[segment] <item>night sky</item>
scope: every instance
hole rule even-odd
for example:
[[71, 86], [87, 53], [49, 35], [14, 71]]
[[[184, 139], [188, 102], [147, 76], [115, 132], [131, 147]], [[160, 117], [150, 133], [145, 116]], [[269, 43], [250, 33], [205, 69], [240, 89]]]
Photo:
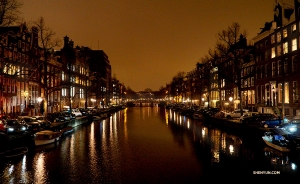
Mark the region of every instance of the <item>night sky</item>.
[[23, 19], [29, 24], [40, 17], [44, 17], [47, 26], [51, 28], [62, 41], [66, 35], [73, 41], [75, 46], [85, 46], [95, 50], [102, 50], [108, 55], [112, 68], [112, 74], [122, 83], [135, 91], [141, 91], [149, 88], [155, 91], [169, 83], [178, 72], [188, 72], [194, 69], [198, 61], [207, 54], [209, 49], [214, 47], [216, 42], [216, 34], [220, 31], [226, 29], [234, 22], [238, 22], [248, 34], [249, 41], [264, 27], [265, 22], [270, 22], [273, 18], [273, 6], [276, 0], [54, 0], [20, 0], [24, 3], [21, 9]]

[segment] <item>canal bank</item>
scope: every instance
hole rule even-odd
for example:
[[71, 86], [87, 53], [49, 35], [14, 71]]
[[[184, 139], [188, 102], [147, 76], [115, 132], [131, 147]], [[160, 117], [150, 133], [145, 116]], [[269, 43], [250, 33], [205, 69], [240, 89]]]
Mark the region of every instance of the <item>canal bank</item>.
[[[19, 147], [30, 147], [35, 146], [34, 143], [34, 131], [30, 131], [20, 134], [9, 134], [1, 132], [0, 135], [0, 143], [1, 141], [0, 153], [9, 150]], [[93, 120], [93, 116], [85, 116], [83, 117], [77, 117], [76, 119], [66, 122], [61, 123], [57, 122], [53, 122], [51, 125], [50, 130], [57, 131], [59, 131], [64, 128], [70, 126], [74, 127], [79, 126], [86, 123], [91, 123]]]
[[206, 117], [203, 121], [203, 123], [207, 126], [217, 128], [228, 133], [239, 136], [245, 139], [246, 140], [253, 142], [258, 143], [261, 145], [265, 145], [265, 144], [262, 139], [262, 137], [266, 131], [270, 131], [271, 129], [272, 128], [267, 128], [261, 127], [257, 124], [245, 123], [240, 123], [238, 120], [232, 119], [218, 118], [212, 117]]

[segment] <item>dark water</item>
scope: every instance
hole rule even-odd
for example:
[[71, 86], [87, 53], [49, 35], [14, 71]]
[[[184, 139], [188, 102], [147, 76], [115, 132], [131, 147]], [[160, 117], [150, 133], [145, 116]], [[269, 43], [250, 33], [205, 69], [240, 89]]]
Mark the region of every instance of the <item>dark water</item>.
[[[263, 176], [272, 179], [276, 179], [280, 176], [288, 177], [299, 176], [299, 163], [297, 155], [286, 155], [265, 146], [262, 142], [229, 134], [209, 125], [179, 115], [171, 111], [156, 107], [150, 108], [145, 107], [141, 108], [137, 107], [123, 110], [104, 120], [86, 124], [76, 127], [73, 133], [65, 137], [58, 143], [35, 148], [30, 148], [28, 153], [22, 157], [2, 163], [0, 170], [1, 183], [60, 183], [64, 184], [75, 183], [81, 184], [106, 183], [206, 183], [207, 180], [214, 181], [224, 180], [229, 182], [240, 181], [241, 175], [244, 183], [246, 178], [259, 178]], [[258, 172], [276, 172], [276, 174], [257, 174]]]

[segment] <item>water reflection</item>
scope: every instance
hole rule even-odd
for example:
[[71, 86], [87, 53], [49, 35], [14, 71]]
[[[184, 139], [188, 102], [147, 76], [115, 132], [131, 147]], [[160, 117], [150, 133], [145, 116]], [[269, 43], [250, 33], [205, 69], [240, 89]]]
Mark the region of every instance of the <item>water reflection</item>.
[[[253, 175], [253, 171], [278, 171], [281, 175], [285, 174], [292, 175], [298, 173], [299, 160], [296, 156], [289, 154], [284, 154], [271, 148], [263, 146], [260, 142], [256, 144], [250, 141], [245, 143], [241, 137], [227, 133], [216, 128], [210, 128], [205, 124], [199, 120], [195, 120], [179, 115], [178, 113], [171, 110], [166, 110], [166, 121], [169, 126], [172, 123], [183, 128], [191, 133], [193, 137], [193, 141], [200, 143], [200, 147], [209, 149], [209, 153], [206, 154], [210, 159], [210, 170], [214, 172], [226, 172], [227, 174], [238, 173], [245, 175]], [[250, 142], [252, 144], [246, 144]]]
[[31, 149], [29, 153], [16, 160], [12, 160], [0, 165], [1, 177], [0, 183], [125, 183], [161, 183], [158, 181], [166, 181], [166, 183], [199, 183], [203, 177], [213, 175], [215, 179], [222, 173], [229, 176], [242, 175], [248, 175], [253, 176], [253, 171], [278, 171], [282, 173], [299, 173], [297, 157], [289, 154], [283, 154], [261, 144], [252, 141], [209, 126], [198, 121], [182, 116], [175, 112], [154, 107], [155, 108], [133, 108], [118, 112], [103, 120], [80, 126], [75, 128], [73, 133], [63, 138], [63, 140], [57, 143]]

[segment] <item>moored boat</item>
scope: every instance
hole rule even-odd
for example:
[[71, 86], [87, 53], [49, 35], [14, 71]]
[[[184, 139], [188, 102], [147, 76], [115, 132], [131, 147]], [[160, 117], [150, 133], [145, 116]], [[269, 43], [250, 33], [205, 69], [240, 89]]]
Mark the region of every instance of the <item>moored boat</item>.
[[64, 133], [60, 131], [60, 132], [53, 131], [49, 130], [42, 130], [44, 131], [37, 132], [35, 133], [35, 137], [34, 142], [35, 140], [35, 145], [37, 146], [53, 143], [58, 141], [58, 139], [59, 141], [62, 135]]
[[272, 133], [274, 132], [265, 132], [264, 136], [262, 136], [263, 141], [270, 147], [271, 147], [282, 152], [290, 152], [289, 144], [289, 140], [286, 139], [284, 135]]

